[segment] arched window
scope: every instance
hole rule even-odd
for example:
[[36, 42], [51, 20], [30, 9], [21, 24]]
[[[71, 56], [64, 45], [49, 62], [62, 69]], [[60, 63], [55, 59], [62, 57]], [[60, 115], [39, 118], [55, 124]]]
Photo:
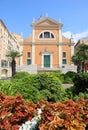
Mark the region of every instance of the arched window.
[[50, 32], [44, 32], [44, 38], [50, 38]]
[[50, 32], [46, 31], [44, 32], [39, 35], [39, 39], [51, 39], [55, 38], [54, 34]]
[[39, 37], [39, 38], [43, 38], [43, 34], [41, 33]]
[[54, 38], [54, 36], [51, 32], [51, 38]]

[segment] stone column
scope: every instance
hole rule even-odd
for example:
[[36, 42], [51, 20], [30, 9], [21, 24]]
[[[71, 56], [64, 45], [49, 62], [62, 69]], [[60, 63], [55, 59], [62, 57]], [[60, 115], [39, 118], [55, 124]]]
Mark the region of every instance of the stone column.
[[59, 42], [62, 43], [62, 31], [60, 26], [59, 31]]

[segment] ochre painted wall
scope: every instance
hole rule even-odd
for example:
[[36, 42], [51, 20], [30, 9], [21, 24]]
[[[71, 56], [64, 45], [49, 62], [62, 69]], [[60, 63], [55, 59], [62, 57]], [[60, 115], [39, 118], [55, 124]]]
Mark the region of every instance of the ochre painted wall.
[[[71, 50], [69, 45], [62, 45], [62, 53], [65, 52], [66, 52], [67, 65], [71, 65]], [[63, 58], [63, 57], [62, 56], [62, 58]]]
[[[23, 49], [23, 65], [26, 65], [27, 56], [27, 52], [32, 52], [32, 46], [29, 44], [24, 44]], [[30, 56], [30, 58], [31, 58], [31, 57]]]
[[36, 44], [35, 47], [35, 56], [36, 56], [35, 60], [35, 64], [38, 64], [36, 65], [41, 66], [42, 62], [42, 54], [40, 53], [45, 52], [46, 48], [50, 54], [51, 52], [52, 54], [52, 66], [54, 67], [58, 67], [59, 65], [58, 66], [59, 61], [57, 60], [59, 60], [58, 55], [58, 45], [55, 44], [54, 46], [54, 44], [50, 45], [45, 44], [47, 45], [43, 44], [40, 45]]

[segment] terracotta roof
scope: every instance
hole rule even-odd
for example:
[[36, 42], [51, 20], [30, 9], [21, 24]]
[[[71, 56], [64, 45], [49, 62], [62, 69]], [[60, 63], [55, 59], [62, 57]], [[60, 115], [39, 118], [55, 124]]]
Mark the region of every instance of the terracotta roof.
[[24, 39], [24, 44], [32, 42], [32, 35], [28, 37], [29, 38]]
[[66, 38], [67, 37], [62, 36], [62, 42], [70, 43], [70, 39]]

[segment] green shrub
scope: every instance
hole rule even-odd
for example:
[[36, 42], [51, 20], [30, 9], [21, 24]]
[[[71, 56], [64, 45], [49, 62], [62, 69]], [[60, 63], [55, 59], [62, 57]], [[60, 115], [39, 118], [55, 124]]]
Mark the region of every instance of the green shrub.
[[64, 74], [64, 79], [63, 83], [73, 84], [71, 83], [73, 83], [73, 79], [76, 74], [76, 73], [72, 71], [68, 71], [68, 72]]
[[73, 99], [73, 87], [70, 87], [65, 89], [66, 95], [65, 96], [69, 99]]
[[68, 77], [65, 77], [63, 83], [64, 84], [73, 84], [73, 82], [72, 78]]
[[[62, 99], [64, 97], [62, 96], [64, 93], [64, 88], [63, 90], [61, 82], [59, 78], [50, 73], [41, 73], [39, 74], [38, 74], [35, 76], [33, 81], [32, 84], [34, 86], [40, 91], [41, 95], [44, 95], [44, 99], [45, 98], [49, 101], [55, 102]], [[46, 94], [46, 98], [45, 96]]]
[[2, 81], [1, 79], [0, 84], [0, 92], [2, 92], [6, 94], [7, 95], [14, 95], [14, 94], [16, 90], [17, 89], [13, 89], [13, 83], [10, 81], [8, 80], [4, 81], [6, 80]]
[[74, 95], [73, 98], [74, 101], [78, 101], [80, 99], [88, 99], [88, 93], [86, 92], [82, 93], [81, 91], [78, 95]]
[[71, 99], [75, 101], [78, 101], [80, 99], [88, 99], [88, 92], [84, 92], [83, 94], [83, 92], [79, 92], [79, 94], [74, 94], [74, 86], [73, 86], [69, 88], [66, 88], [65, 90], [66, 94], [65, 92], [66, 95], [64, 96], [68, 99]]
[[78, 75], [77, 73], [73, 79], [74, 87], [74, 94], [79, 94], [79, 92], [88, 92], [88, 73], [79, 73]]
[[65, 74], [61, 73], [62, 72], [58, 70], [58, 71], [49, 72], [49, 74], [53, 75], [55, 77], [59, 78], [62, 83], [64, 80], [64, 75]]
[[65, 73], [65, 77], [69, 77], [73, 79], [74, 77], [77, 73], [72, 71], [67, 71], [69, 72]]
[[21, 79], [25, 77], [29, 77], [31, 75], [27, 72], [16, 72], [16, 74], [11, 78], [12, 80], [15, 79]]
[[[25, 100], [29, 100], [35, 102], [33, 103], [37, 103], [40, 99], [44, 99], [50, 102], [57, 102], [59, 100], [65, 100], [70, 99], [77, 100], [81, 98], [88, 99], [88, 91], [87, 93], [88, 85], [88, 74], [86, 73], [80, 74], [76, 74], [76, 76], [74, 78], [74, 85], [75, 86], [64, 89], [62, 86], [62, 81], [60, 79], [58, 72], [52, 72], [36, 74], [31, 74], [25, 73], [19, 72], [21, 73], [17, 73], [11, 80], [1, 80], [0, 83], [0, 91], [6, 94], [7, 95], [12, 95], [12, 96], [20, 93], [23, 97]], [[68, 77], [67, 79], [69, 79]]]
[[8, 95], [12, 95], [16, 96], [15, 95], [20, 93], [23, 97], [24, 99], [29, 100], [34, 102], [38, 102], [38, 100], [42, 98], [47, 100], [50, 101], [55, 102], [59, 100], [61, 100], [65, 97], [63, 96], [65, 91], [64, 90], [62, 87], [61, 82], [59, 78], [50, 73], [48, 73], [34, 74], [36, 75], [32, 74], [30, 76], [30, 74], [22, 72], [18, 73], [16, 73], [16, 75], [9, 81], [2, 81], [0, 84], [0, 91], [1, 91], [6, 94]]

